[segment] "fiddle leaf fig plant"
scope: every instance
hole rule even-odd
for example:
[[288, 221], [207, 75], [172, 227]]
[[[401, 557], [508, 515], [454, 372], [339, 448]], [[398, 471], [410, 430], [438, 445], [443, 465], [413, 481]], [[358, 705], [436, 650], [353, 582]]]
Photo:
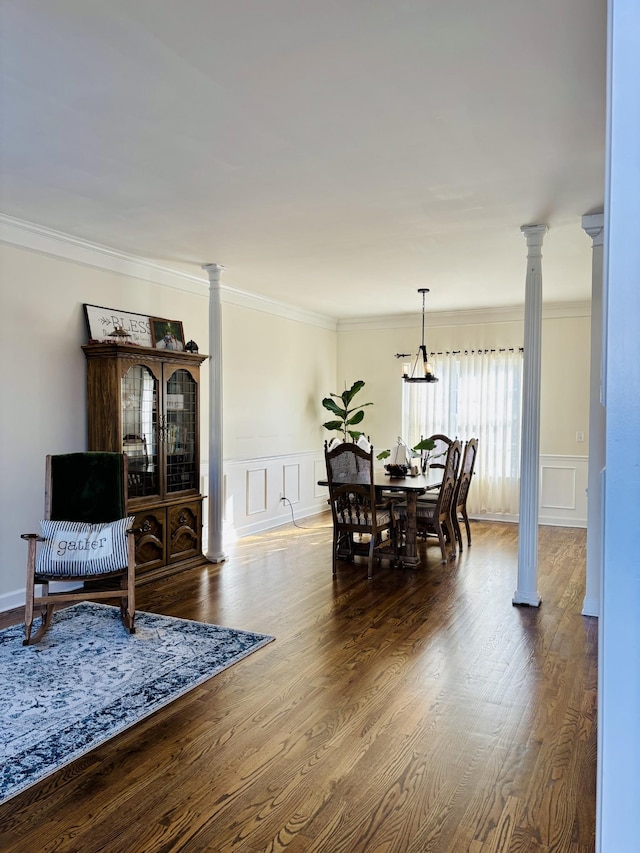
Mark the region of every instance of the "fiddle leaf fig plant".
[[328, 431], [337, 431], [341, 433], [344, 441], [350, 436], [353, 441], [357, 441], [358, 437], [364, 433], [350, 428], [361, 423], [364, 417], [364, 408], [373, 404], [369, 402], [351, 406], [354, 397], [364, 387], [365, 381], [357, 380], [351, 387], [340, 394], [331, 393], [330, 397], [325, 397], [322, 401], [323, 407], [336, 416], [334, 420], [327, 421], [323, 425]]

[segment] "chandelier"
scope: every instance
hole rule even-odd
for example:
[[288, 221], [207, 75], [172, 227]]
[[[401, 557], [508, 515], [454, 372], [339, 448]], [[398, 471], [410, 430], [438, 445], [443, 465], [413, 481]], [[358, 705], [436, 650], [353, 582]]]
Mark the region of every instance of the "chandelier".
[[438, 380], [433, 371], [433, 367], [429, 361], [427, 351], [425, 344], [425, 295], [429, 292], [429, 288], [419, 288], [417, 292], [422, 294], [422, 339], [415, 360], [412, 365], [408, 363], [403, 364], [403, 380], [406, 382], [437, 382]]

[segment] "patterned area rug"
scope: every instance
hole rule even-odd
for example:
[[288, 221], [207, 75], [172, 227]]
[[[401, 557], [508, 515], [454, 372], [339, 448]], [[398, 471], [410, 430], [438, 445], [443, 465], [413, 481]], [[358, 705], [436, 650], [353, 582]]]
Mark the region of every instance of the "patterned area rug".
[[23, 648], [24, 625], [17, 625], [0, 632], [0, 803], [19, 793], [273, 640], [272, 636], [136, 611], [136, 633], [130, 636], [121, 625], [119, 608], [84, 602], [56, 612], [51, 628], [39, 644]]

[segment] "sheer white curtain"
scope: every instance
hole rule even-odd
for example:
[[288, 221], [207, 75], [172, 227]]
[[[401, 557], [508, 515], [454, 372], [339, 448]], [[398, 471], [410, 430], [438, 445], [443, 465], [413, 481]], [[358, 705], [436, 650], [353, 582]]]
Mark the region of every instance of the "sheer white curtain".
[[470, 512], [517, 514], [519, 499], [520, 433], [521, 420], [522, 350], [492, 350], [439, 354], [432, 356], [438, 383], [403, 383], [403, 435], [412, 447], [423, 437], [438, 433], [465, 440], [478, 437], [478, 452], [472, 486], [469, 493], [468, 508]]

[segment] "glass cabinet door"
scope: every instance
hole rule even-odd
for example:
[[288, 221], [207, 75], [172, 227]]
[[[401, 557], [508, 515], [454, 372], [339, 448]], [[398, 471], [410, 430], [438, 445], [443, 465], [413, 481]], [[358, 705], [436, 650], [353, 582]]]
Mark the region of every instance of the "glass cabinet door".
[[171, 374], [166, 384], [165, 399], [165, 415], [164, 434], [166, 461], [166, 492], [171, 493], [187, 490], [198, 490], [197, 451], [197, 383], [186, 369], [178, 369]]
[[122, 402], [122, 429], [123, 443], [122, 450], [128, 455], [128, 495], [130, 499], [159, 494], [158, 451], [158, 382], [147, 366], [137, 365], [131, 366], [121, 380]]

